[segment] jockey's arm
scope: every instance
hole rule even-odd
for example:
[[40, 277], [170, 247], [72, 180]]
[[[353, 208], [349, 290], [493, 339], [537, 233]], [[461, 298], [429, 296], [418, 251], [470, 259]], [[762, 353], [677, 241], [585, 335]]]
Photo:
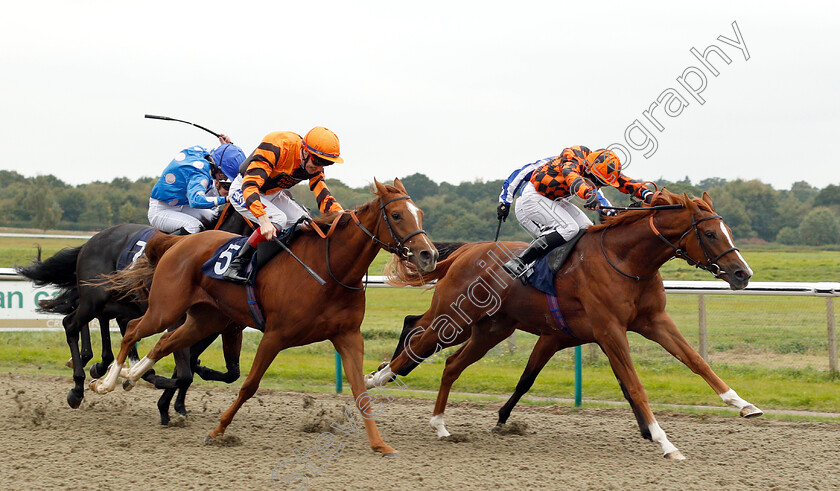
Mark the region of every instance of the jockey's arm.
[[619, 183], [618, 190], [623, 193], [637, 198], [649, 203], [654, 193], [648, 189], [643, 183], [632, 179], [622, 174], [619, 174], [618, 183]]
[[227, 198], [220, 196], [216, 196], [208, 195], [208, 191], [214, 188], [210, 185], [206, 176], [197, 172], [189, 180], [187, 188], [187, 198], [191, 208], [200, 209], [209, 209], [226, 202]]
[[331, 194], [325, 182], [325, 177], [323, 172], [321, 172], [309, 179], [310, 190], [314, 193], [319, 210], [322, 214], [326, 214], [343, 211], [343, 207], [339, 204]]
[[544, 164], [547, 160], [540, 160], [521, 167], [513, 172], [504, 182], [502, 188], [499, 198], [499, 202], [508, 206], [511, 204], [517, 192], [522, 184], [529, 181], [535, 169]]

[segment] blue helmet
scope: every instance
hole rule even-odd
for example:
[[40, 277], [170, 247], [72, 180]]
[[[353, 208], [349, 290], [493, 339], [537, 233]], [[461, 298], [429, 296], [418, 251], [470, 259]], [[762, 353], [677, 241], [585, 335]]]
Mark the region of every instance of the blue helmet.
[[212, 151], [212, 158], [220, 167], [223, 173], [232, 181], [236, 178], [239, 172], [239, 167], [246, 157], [241, 148], [233, 144], [223, 144]]

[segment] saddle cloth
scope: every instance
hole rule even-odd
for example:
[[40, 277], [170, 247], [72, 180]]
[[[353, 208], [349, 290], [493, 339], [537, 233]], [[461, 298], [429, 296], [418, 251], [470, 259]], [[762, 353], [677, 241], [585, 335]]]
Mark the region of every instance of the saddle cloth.
[[117, 263], [117, 270], [133, 267], [134, 263], [143, 255], [147, 242], [155, 233], [156, 229], [152, 227], [147, 227], [134, 234], [128, 242], [126, 247], [119, 256]]

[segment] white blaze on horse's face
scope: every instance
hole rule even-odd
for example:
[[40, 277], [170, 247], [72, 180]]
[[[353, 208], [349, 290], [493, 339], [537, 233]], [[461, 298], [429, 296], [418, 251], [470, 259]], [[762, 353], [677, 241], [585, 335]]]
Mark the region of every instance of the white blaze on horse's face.
[[[733, 248], [735, 247], [734, 242], [730, 234], [722, 220], [721, 220], [719, 224], [721, 230], [728, 243], [728, 247]], [[740, 253], [740, 252], [736, 250], [734, 252], [744, 265], [750, 277], [753, 275], [753, 272], [746, 261]]]
[[409, 211], [413, 216], [417, 225], [420, 226], [421, 224], [420, 211], [418, 207], [413, 203], [410, 201], [406, 201], [406, 205]]

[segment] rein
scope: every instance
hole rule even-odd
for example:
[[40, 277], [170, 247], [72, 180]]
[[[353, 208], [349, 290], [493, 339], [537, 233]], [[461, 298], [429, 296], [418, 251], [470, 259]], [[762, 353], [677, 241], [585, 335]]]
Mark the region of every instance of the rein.
[[[693, 213], [691, 217], [692, 221], [691, 227], [682, 234], [676, 245], [669, 241], [657, 228], [654, 223], [655, 213], [651, 213], [649, 221], [649, 225], [652, 232], [672, 249], [676, 258], [683, 259], [690, 265], [709, 272], [716, 276], [724, 272], [717, 263], [723, 256], [731, 252], [740, 250], [736, 247], [732, 247], [712, 258], [700, 234], [697, 224], [710, 220], [718, 219], [722, 220], [722, 216], [716, 215], [706, 217], [696, 220]], [[705, 256], [706, 264], [691, 258], [684, 249], [679, 247], [693, 229], [699, 245]], [[607, 232], [612, 227], [607, 227], [601, 235], [600, 245], [603, 256], [612, 268], [625, 277], [638, 281], [652, 280], [655, 276], [637, 276], [626, 273], [617, 267], [608, 257], [604, 244], [604, 239]], [[647, 208], [630, 208], [637, 211], [645, 211], [649, 210], [653, 212], [666, 209], [683, 209], [684, 205], [661, 205]]]
[[[393, 198], [383, 203], [380, 196], [380, 212], [375, 230], [378, 232], [380, 224], [383, 218], [395, 245], [385, 243], [363, 225], [356, 215], [354, 210], [350, 210], [336, 216], [326, 234], [320, 229], [316, 223], [310, 221], [310, 225], [314, 229], [319, 236], [326, 239], [325, 256], [325, 260], [330, 277], [338, 284], [343, 287], [350, 290], [362, 290], [366, 287], [356, 287], [347, 285], [338, 280], [333, 273], [331, 269], [329, 256], [330, 238], [337, 226], [339, 219], [345, 214], [349, 214], [356, 225], [367, 235], [382, 248], [406, 261], [412, 254], [405, 243], [413, 237], [419, 234], [426, 234], [425, 230], [419, 229], [412, 232], [401, 238], [395, 231], [388, 218], [386, 211], [386, 206], [395, 201], [411, 198], [407, 195]], [[369, 275], [365, 274], [366, 279], [365, 284]]]

